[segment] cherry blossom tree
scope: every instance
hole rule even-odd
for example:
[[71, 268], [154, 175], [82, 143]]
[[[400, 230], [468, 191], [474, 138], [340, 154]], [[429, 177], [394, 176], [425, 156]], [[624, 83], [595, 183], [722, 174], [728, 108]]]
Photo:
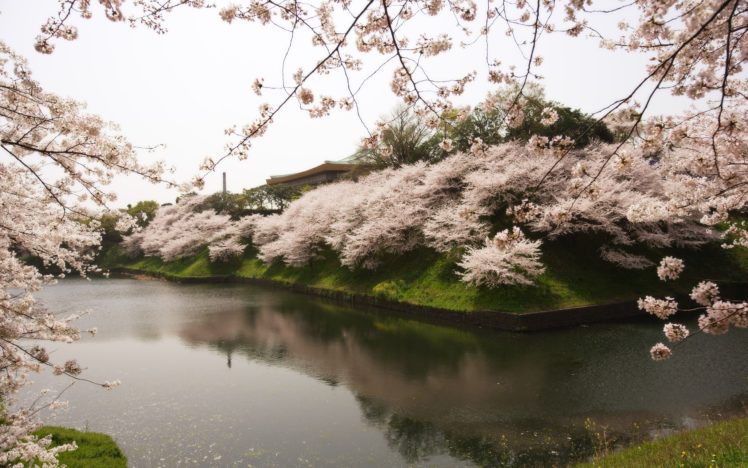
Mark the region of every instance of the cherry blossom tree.
[[132, 255], [142, 254], [148, 256], [158, 256], [164, 260], [169, 261], [194, 255], [203, 247], [208, 247], [211, 260], [224, 260], [243, 253], [244, 246], [239, 243], [240, 233], [238, 224], [226, 214], [218, 214], [212, 209], [201, 209], [207, 197], [195, 195], [181, 197], [178, 203], [168, 206], [160, 207], [151, 223], [145, 228], [137, 231], [125, 238], [122, 244], [126, 252]]
[[[79, 314], [62, 317], [51, 312], [35, 300], [34, 293], [66, 274], [76, 273], [84, 276], [98, 270], [91, 264], [102, 237], [93, 207], [104, 207], [116, 197], [103, 188], [117, 173], [138, 174], [152, 181], [161, 181], [164, 169], [161, 164], [146, 166], [138, 163], [134, 149], [113, 125], [85, 112], [82, 104], [45, 91], [32, 77], [25, 60], [0, 41], [0, 153], [4, 156], [0, 162], [0, 369], [0, 400], [2, 404], [0, 431], [0, 464], [7, 466], [16, 463], [56, 466], [56, 453], [76, 448], [73, 443], [50, 449], [50, 437], [39, 439], [29, 434], [39, 424], [35, 416], [44, 408], [55, 408], [63, 404], [57, 399], [44, 394], [30, 407], [15, 408], [14, 394], [27, 382], [27, 374], [48, 367], [56, 374], [110, 388], [118, 382], [92, 382], [82, 376], [82, 369], [75, 360], [55, 362], [45, 348], [44, 341], [71, 342], [80, 338], [80, 331], [72, 324]], [[134, 220], [123, 216], [119, 228], [133, 227]], [[34, 267], [27, 259], [37, 259], [43, 268]]]
[[[322, 241], [339, 251], [344, 265], [373, 267], [382, 252], [400, 253], [426, 241], [441, 249], [468, 244], [463, 263], [464, 279], [478, 283], [524, 282], [543, 270], [537, 259], [538, 241], [528, 241], [517, 227], [501, 232], [478, 248], [469, 244], [487, 230], [480, 217], [504, 208], [516, 222], [549, 238], [585, 230], [606, 232], [612, 244], [601, 252], [602, 258], [633, 268], [647, 267], [650, 261], [624, 251], [635, 241], [657, 245], [694, 245], [706, 240], [698, 225], [727, 224], [725, 247], [748, 245], [746, 227], [731, 220], [730, 214], [745, 207], [747, 181], [744, 112], [747, 90], [742, 68], [748, 48], [748, 4], [745, 0], [665, 1], [634, 0], [615, 8], [600, 9], [593, 0], [489, 2], [481, 6], [471, 0], [428, 0], [319, 2], [315, 6], [286, 0], [224, 6], [218, 13], [225, 22], [247, 21], [284, 28], [292, 39], [305, 36], [321, 53], [315, 65], [282, 75], [280, 86], [272, 86], [259, 76], [252, 87], [259, 94], [276, 91], [280, 101], [262, 106], [257, 121], [226, 131], [231, 138], [224, 154], [206, 160], [202, 170], [211, 171], [225, 157], [247, 158], [253, 139], [262, 136], [278, 111], [294, 101], [312, 117], [323, 117], [337, 108], [358, 111], [357, 92], [371, 73], [392, 73], [390, 89], [431, 128], [451, 124], [445, 115], [468, 115], [450, 101], [477, 79], [517, 85], [513, 97], [488, 106], [501, 107], [506, 125], [513, 129], [523, 124], [528, 83], [538, 78], [544, 60], [536, 53], [539, 41], [555, 34], [598, 37], [604, 47], [651, 55], [650, 67], [628, 94], [602, 108], [597, 119], [620, 122], [621, 144], [597, 147], [582, 157], [572, 149], [592, 128], [579, 128], [577, 134], [531, 137], [530, 148], [505, 147], [492, 150], [495, 162], [509, 163], [511, 170], [496, 173], [490, 159], [475, 167], [458, 157], [432, 171], [421, 164], [371, 176], [363, 184], [340, 184], [307, 194], [288, 210], [296, 216], [258, 218], [236, 225], [211, 212], [162, 213], [149, 226], [156, 235], [169, 232], [168, 220], [189, 226], [188, 235], [157, 248], [150, 237], [134, 235], [143, 251], [174, 258], [197, 249], [196, 232], [208, 232], [211, 259], [225, 258], [241, 252], [240, 233], [251, 235], [265, 259], [281, 257], [291, 265], [309, 261]], [[0, 376], [0, 393], [5, 409], [0, 434], [0, 463], [55, 463], [55, 453], [72, 447], [49, 448], [49, 439], [37, 440], [29, 435], [38, 407], [11, 412], [12, 395], [24, 384], [26, 373], [49, 365], [57, 373], [81, 380], [77, 362], [53, 363], [45, 349], [26, 340], [73, 341], [80, 336], [69, 318], [56, 317], [35, 301], [32, 294], [54, 277], [24, 263], [21, 256], [34, 256], [53, 272], [86, 274], [100, 237], [96, 224], [78, 222], [91, 216], [84, 204], [104, 205], [113, 198], [102, 188], [117, 173], [135, 173], [160, 182], [163, 166], [140, 166], [131, 145], [109, 124], [84, 112], [80, 104], [44, 91], [32, 78], [24, 60], [0, 42], [0, 148], [7, 159], [0, 164], [0, 359], [4, 371]], [[108, 19], [165, 32], [165, 15], [174, 8], [212, 6], [200, 0], [98, 0]], [[700, 331], [717, 334], [748, 323], [745, 302], [722, 300], [716, 284], [700, 283], [691, 296], [706, 312], [698, 321]], [[74, 17], [89, 18], [95, 13], [90, 0], [60, 0], [60, 11], [43, 25], [35, 46], [40, 53], [52, 53], [57, 41], [77, 39]], [[427, 67], [429, 58], [449, 53], [457, 45], [485, 48], [486, 66], [482, 73], [462, 69], [448, 79], [432, 79]], [[696, 100], [702, 107], [681, 117], [653, 118], [646, 114], [654, 94], [664, 90]], [[526, 60], [525, 68], [505, 68], [490, 47], [496, 34], [509, 34]], [[343, 76], [340, 96], [316, 94], [313, 83], [335, 73]], [[644, 298], [640, 307], [665, 318], [678, 308], [674, 301]], [[607, 37], [595, 23], [597, 17], [637, 18], [634, 22], [621, 20], [619, 37]], [[453, 33], [427, 34], [429, 17], [451, 16], [457, 25]], [[665, 258], [657, 272], [662, 279], [674, 279], [685, 266], [675, 258]], [[667, 324], [663, 332], [673, 343], [693, 335], [680, 324]], [[332, 216], [329, 227], [314, 223], [309, 206]], [[367, 135], [364, 145], [378, 146], [383, 125], [379, 125]], [[656, 360], [670, 356], [671, 349], [659, 343], [651, 351]], [[332, 207], [328, 197], [349, 191], [342, 207]], [[549, 125], [558, 117], [544, 108], [541, 122]], [[487, 152], [481, 141], [474, 141], [471, 155]], [[445, 139], [439, 147], [451, 153], [454, 143]], [[550, 21], [557, 9], [565, 15], [555, 24]], [[635, 113], [625, 109], [643, 99]], [[365, 74], [356, 87], [352, 74]]]
[[511, 230], [504, 230], [498, 233], [492, 238], [486, 238], [484, 245], [478, 248], [468, 248], [463, 260], [459, 265], [466, 271], [461, 275], [464, 281], [477, 285], [497, 286], [503, 284], [532, 284], [532, 278], [544, 272], [544, 268], [539, 259], [541, 241], [529, 241], [519, 228], [515, 227]]
[[[649, 56], [649, 66], [620, 98], [602, 105], [594, 120], [616, 128], [617, 142], [580, 153], [574, 143], [592, 132], [592, 124], [567, 135], [534, 135], [526, 149], [508, 145], [488, 150], [482, 141], [473, 141], [469, 154], [493, 154], [494, 161], [458, 176], [465, 188], [446, 177], [432, 198], [418, 195], [431, 171], [421, 164], [373, 176], [343, 203], [329, 228], [312, 224], [285, 231], [291, 220], [278, 215], [244, 224], [266, 259], [280, 257], [292, 265], [313, 258], [319, 238], [336, 249], [347, 266], [374, 266], [380, 253], [398, 253], [426, 241], [443, 250], [486, 234], [480, 220], [487, 210], [505, 209], [520, 226], [549, 238], [579, 231], [605, 232], [611, 243], [600, 252], [603, 258], [635, 269], [649, 266], [651, 261], [627, 252], [626, 247], [639, 242], [651, 245], [696, 245], [719, 235], [726, 248], [748, 246], [748, 230], [731, 215], [745, 208], [748, 182], [745, 111], [748, 88], [743, 68], [748, 52], [748, 0], [635, 0], [612, 7], [593, 0], [493, 0], [480, 5], [472, 0], [363, 0], [301, 4], [292, 0], [268, 0], [226, 5], [217, 12], [225, 22], [247, 21], [289, 32], [289, 50], [308, 40], [320, 54], [311, 66], [284, 64], [278, 84], [257, 76], [252, 87], [257, 94], [278, 96], [273, 104], [262, 104], [256, 120], [229, 129], [225, 153], [206, 159], [195, 181], [196, 186], [226, 157], [248, 158], [253, 140], [264, 135], [278, 112], [294, 103], [315, 119], [339, 109], [359, 113], [358, 93], [372, 75], [389, 73], [391, 91], [431, 129], [453, 124], [452, 116], [470, 113], [452, 102], [476, 81], [516, 86], [510, 98], [485, 104], [500, 108], [505, 126], [519, 129], [525, 118], [529, 84], [541, 78], [543, 62], [538, 45], [557, 34], [598, 39], [604, 48]], [[0, 142], [7, 159], [2, 166], [1, 284], [3, 373], [0, 388], [5, 405], [21, 384], [23, 372], [49, 363], [43, 349], [26, 349], [20, 338], [73, 339], [77, 337], [69, 323], [53, 317], [34, 302], [32, 293], [51, 278], [22, 263], [18, 255], [30, 254], [63, 271], [85, 272], [98, 235], [94, 226], [78, 223], [72, 218], [89, 216], [80, 203], [105, 204], [110, 196], [101, 188], [118, 172], [134, 172], [157, 182], [164, 167], [138, 165], [132, 147], [107, 122], [84, 113], [80, 104], [49, 94], [33, 81], [22, 59], [0, 44]], [[114, 23], [124, 22], [166, 32], [166, 15], [175, 8], [212, 8], [202, 0], [103, 0], [59, 0], [60, 10], [43, 25], [35, 46], [40, 53], [52, 53], [58, 41], [78, 38], [77, 21], [101, 12]], [[719, 334], [731, 326], [746, 326], [745, 302], [720, 299], [716, 284], [699, 284], [691, 296], [706, 311], [699, 321], [700, 331]], [[8, 414], [0, 439], [2, 461], [48, 457], [43, 444], [28, 437], [29, 413]], [[431, 58], [448, 55], [459, 47], [481, 48], [486, 64], [481, 71], [454, 69], [454, 76], [433, 78], [429, 68]], [[652, 98], [663, 91], [694, 100], [694, 110], [679, 116], [651, 116]], [[493, 44], [501, 34], [512, 38], [523, 66], [513, 66]], [[364, 122], [366, 147], [378, 147], [386, 122], [370, 127]], [[679, 309], [671, 300], [643, 299], [642, 307], [650, 311]], [[305, 204], [329, 209], [320, 193], [303, 197], [295, 210], [302, 216]], [[673, 258], [660, 265], [664, 279], [674, 279], [683, 265]], [[665, 336], [673, 342], [694, 335], [675, 324], [665, 326]], [[318, 83], [336, 77], [341, 83], [335, 96], [316, 92]], [[461, 224], [449, 215], [464, 217], [470, 228], [449, 236], [439, 228]], [[238, 245], [219, 235], [219, 252], [237, 252]], [[72, 362], [55, 368], [76, 378], [80, 369]], [[651, 352], [658, 359], [669, 356], [671, 350], [659, 343]], [[447, 18], [455, 24], [453, 31], [432, 33]], [[499, 161], [511, 167], [502, 173], [485, 169]], [[558, 117], [543, 108], [541, 121], [549, 125]], [[439, 148], [450, 154], [456, 145], [445, 137]], [[367, 222], [367, 209], [380, 216], [381, 223]], [[207, 214], [193, 221], [217, 228]], [[619, 31], [611, 34], [602, 24], [617, 21]], [[399, 192], [390, 198], [383, 195], [383, 185]], [[195, 247], [189, 242], [173, 248], [176, 252]], [[703, 228], [725, 226], [721, 235]], [[60, 171], [52, 176], [44, 168], [51, 164]], [[346, 187], [324, 188], [327, 196]], [[481, 251], [472, 246], [465, 261]], [[528, 255], [527, 272], [537, 271]]]
[[[169, 260], [192, 255], [207, 244], [212, 261], [241, 255], [247, 241], [259, 248], [259, 258], [267, 262], [278, 259], [291, 266], [303, 266], [315, 260], [327, 247], [337, 254], [342, 265], [351, 268], [377, 268], [388, 254], [401, 254], [422, 245], [444, 252], [456, 249], [462, 257], [456, 272], [464, 281], [486, 287], [513, 284], [530, 284], [544, 269], [540, 247], [543, 242], [578, 233], [594, 233], [605, 242], [598, 253], [602, 259], [624, 268], [657, 270], [651, 274], [666, 282], [676, 279], [685, 268], [684, 261], [667, 255], [654, 269], [656, 259], [637, 254], [635, 246], [693, 248], [719, 240], [720, 234], [709, 225], [717, 219], [705, 220], [700, 207], [682, 204], [683, 191], [671, 189], [669, 152], [659, 154], [657, 163], [643, 146], [633, 141], [621, 148], [621, 155], [593, 186], [585, 187], [585, 177], [602, 163], [615, 145], [598, 144], [568, 152], [546, 184], [535, 186], [531, 175], [556, 162], [564, 151], [548, 141], [541, 145], [532, 141], [525, 144], [510, 143], [489, 147], [475, 144], [470, 153], [456, 153], [435, 164], [418, 163], [372, 173], [356, 182], [346, 181], [321, 186], [291, 203], [284, 213], [268, 216], [255, 215], [235, 221], [209, 210], [201, 210], [203, 196], [183, 197], [177, 205], [162, 207], [149, 227], [126, 238], [125, 245], [145, 254]], [[691, 297], [707, 311], [699, 325], [706, 332], [714, 333], [745, 324], [745, 303], [723, 301], [714, 283], [700, 283]], [[639, 307], [665, 320], [680, 310], [674, 299], [647, 297], [639, 301]], [[665, 330], [668, 337], [684, 337], [690, 334], [681, 324], [668, 324]], [[661, 343], [652, 352], [658, 360], [669, 356], [669, 350]], [[678, 208], [677, 216], [662, 215], [670, 207]], [[701, 183], [705, 177], [691, 173], [692, 182]], [[690, 183], [680, 172], [678, 183]], [[535, 238], [530, 240], [520, 226]], [[726, 247], [741, 241], [735, 238]]]
[[[598, 6], [600, 2], [592, 0], [551, 1], [547, 0], [491, 1], [482, 6], [472, 0], [449, 1], [427, 0], [319, 2], [307, 5], [288, 0], [229, 4], [218, 11], [221, 19], [229, 23], [243, 21], [284, 29], [289, 35], [289, 50], [305, 39], [320, 50], [316, 65], [289, 73], [293, 81], [289, 84], [285, 63], [279, 87], [257, 78], [252, 88], [259, 94], [276, 89], [282, 95], [278, 105], [263, 105], [258, 120], [230, 133], [237, 138], [220, 159], [205, 161], [209, 170], [222, 158], [234, 155], [245, 158], [252, 139], [262, 135], [275, 114], [288, 103], [296, 100], [313, 118], [328, 115], [334, 108], [357, 109], [356, 87], [351, 76], [372, 61], [375, 73], [392, 70], [391, 90], [435, 128], [444, 121], [443, 112], [453, 108], [450, 99], [463, 93], [465, 88], [480, 76], [474, 71], [459, 71], [452, 79], [431, 79], [428, 68], [429, 58], [451, 53], [455, 48], [480, 47], [485, 56], [485, 68], [479, 78], [494, 83], [518, 83], [517, 93], [503, 104], [507, 123], [520, 125], [525, 113], [523, 105], [529, 83], [541, 77], [543, 58], [537, 54], [539, 43], [558, 34], [598, 39], [603, 48], [648, 54], [653, 61], [641, 79], [632, 83], [631, 91], [601, 110], [600, 120], [641, 98], [645, 101], [626, 131], [627, 136], [638, 135], [653, 95], [663, 90], [698, 100], [714, 94], [718, 100], [701, 114], [711, 117], [715, 156], [718, 151], [718, 136], [729, 129], [729, 109], [744, 99], [745, 82], [740, 77], [745, 52], [746, 2], [742, 0], [676, 1], [656, 2], [636, 0], [613, 7]], [[180, 7], [211, 8], [215, 6], [202, 0], [102, 0], [98, 2], [109, 20], [150, 27], [160, 34], [166, 32], [166, 14]], [[35, 47], [41, 53], [53, 53], [55, 41], [77, 39], [76, 17], [88, 19], [96, 12], [89, 0], [59, 0], [60, 10], [43, 25]], [[511, 36], [526, 64], [521, 70], [511, 65], [502, 66], [501, 58], [509, 52], [491, 49], [497, 35]], [[331, 76], [337, 72], [347, 85], [340, 96], [316, 95], [312, 86], [315, 78]], [[423, 33], [443, 17], [450, 18], [456, 26], [453, 31], [431, 34]], [[600, 24], [618, 20], [618, 32], [609, 32]], [[379, 138], [376, 129], [369, 138], [372, 143]], [[579, 138], [589, 130], [581, 128]]]
[[[161, 208], [151, 225], [127, 238], [124, 246], [169, 260], [195, 254], [199, 248], [219, 249], [226, 242], [235, 246], [234, 255], [239, 255], [242, 239], [250, 240], [259, 250], [259, 257], [266, 263], [278, 259], [291, 266], [305, 266], [328, 248], [337, 253], [342, 265], [351, 268], [376, 268], [387, 255], [403, 253], [423, 245], [444, 252], [454, 249], [465, 250], [463, 280], [490, 286], [517, 283], [525, 284], [542, 269], [539, 256], [540, 239], [526, 240], [519, 226], [536, 237], [550, 241], [574, 233], [597, 233], [605, 242], [599, 253], [601, 258], [624, 268], [641, 269], [654, 266], [656, 259], [633, 253], [631, 247], [642, 245], [655, 248], [674, 247], [698, 247], [719, 237], [714, 230], [703, 224], [699, 209], [683, 210], [677, 217], [651, 221], [642, 206], [643, 201], [659, 207], [674, 203], [663, 188], [663, 166], [650, 163], [634, 144], [625, 147], [625, 157], [614, 163], [614, 169], [605, 172], [594, 186], [584, 189], [584, 176], [602, 163], [613, 145], [598, 144], [570, 152], [546, 183], [536, 188], [532, 176], [557, 161], [559, 150], [551, 144], [539, 147], [535, 141], [526, 144], [510, 143], [489, 147], [476, 145], [471, 153], [456, 153], [435, 164], [417, 163], [375, 172], [356, 181], [346, 181], [325, 185], [304, 194], [279, 215], [246, 217], [235, 222], [210, 210], [198, 213], [202, 197], [183, 198], [177, 205]], [[527, 276], [503, 275], [500, 281], [480, 280], [478, 258], [506, 261], [509, 269], [514, 252], [531, 260]], [[682, 261], [668, 256], [657, 270], [662, 279], [673, 279], [683, 268]], [[485, 236], [502, 230], [486, 243]]]
[[[618, 145], [609, 148], [602, 162], [581, 178], [585, 188], [591, 188], [606, 171], [627, 156], [621, 152], [633, 139], [649, 154], [669, 150], [673, 186], [691, 193], [691, 200], [710, 215], [717, 204], [722, 214], [742, 206], [745, 172], [740, 150], [744, 133], [738, 118], [746, 103], [746, 81], [742, 75], [745, 57], [748, 4], [745, 0], [678, 1], [654, 2], [635, 0], [611, 8], [595, 0], [488, 1], [485, 5], [470, 1], [419, 0], [299, 3], [290, 0], [228, 4], [217, 10], [221, 19], [229, 23], [244, 21], [285, 30], [289, 36], [288, 50], [303, 47], [307, 40], [320, 52], [315, 64], [298, 69], [285, 61], [277, 86], [258, 76], [252, 87], [257, 94], [276, 93], [280, 98], [275, 104], [262, 104], [256, 121], [226, 131], [232, 137], [225, 154], [207, 159], [202, 168], [209, 171], [228, 156], [247, 157], [252, 140], [263, 135], [278, 111], [295, 102], [312, 117], [324, 117], [336, 108], [358, 111], [357, 95], [373, 74], [391, 73], [390, 90], [432, 129], [451, 124], [455, 115], [467, 117], [470, 111], [451, 102], [476, 80], [498, 84], [512, 84], [516, 92], [485, 102], [484, 109], [499, 109], [508, 128], [520, 128], [529, 109], [527, 101], [534, 98], [532, 82], [542, 79], [543, 58], [538, 55], [539, 44], [557, 35], [598, 40], [605, 49], [648, 55], [651, 63], [623, 96], [601, 107], [594, 121], [570, 135], [543, 136], [532, 140], [540, 146], [554, 145], [558, 159], [538, 175], [538, 184], [544, 184], [570, 153], [575, 141], [587, 137], [599, 121], [617, 125]], [[124, 22], [166, 32], [167, 14], [178, 8], [212, 9], [215, 5], [199, 0], [99, 0], [102, 11], [113, 23]], [[44, 24], [35, 46], [41, 53], [52, 53], [56, 41], [77, 39], [77, 18], [88, 19], [97, 12], [89, 0], [59, 0], [60, 10]], [[431, 59], [464, 48], [482, 48], [486, 67], [481, 71], [455, 70], [455, 76], [436, 79], [430, 73]], [[648, 115], [653, 96], [665, 92], [695, 100], [694, 112], [664, 118]], [[677, 173], [690, 166], [695, 157], [711, 190], [693, 192], [677, 182]], [[524, 67], [516, 67], [506, 56], [512, 51], [492, 48], [499, 36], [510, 36], [516, 46], [514, 57], [524, 61]], [[315, 84], [336, 77], [342, 79], [338, 97], [316, 94]], [[369, 133], [364, 143], [376, 147], [387, 124], [383, 122], [370, 129], [362, 122]], [[457, 26], [451, 32], [423, 33], [447, 17]], [[541, 110], [541, 121], [550, 125], [559, 117], [551, 108]], [[738, 225], [730, 228], [735, 238], [745, 239], [745, 231]], [[445, 140], [441, 147], [448, 152], [455, 144]], [[697, 145], [712, 157], [696, 156]], [[616, 32], [603, 26], [618, 23]]]

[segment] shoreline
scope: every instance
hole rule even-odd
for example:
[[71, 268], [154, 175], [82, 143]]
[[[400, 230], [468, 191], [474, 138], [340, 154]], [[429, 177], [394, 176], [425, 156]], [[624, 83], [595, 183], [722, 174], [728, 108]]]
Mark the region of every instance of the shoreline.
[[[635, 300], [570, 308], [522, 313], [515, 313], [500, 311], [481, 311], [463, 312], [442, 308], [406, 303], [373, 296], [266, 279], [230, 275], [220, 276], [203, 276], [189, 277], [116, 266], [109, 271], [138, 279], [159, 278], [178, 283], [189, 284], [218, 284], [222, 283], [251, 284], [281, 289], [327, 299], [341, 303], [370, 306], [408, 318], [425, 321], [467, 326], [496, 330], [518, 332], [531, 332], [563, 328], [608, 321], [651, 318], [650, 315], [638, 309]], [[734, 289], [747, 289], [747, 284], [731, 284]]]

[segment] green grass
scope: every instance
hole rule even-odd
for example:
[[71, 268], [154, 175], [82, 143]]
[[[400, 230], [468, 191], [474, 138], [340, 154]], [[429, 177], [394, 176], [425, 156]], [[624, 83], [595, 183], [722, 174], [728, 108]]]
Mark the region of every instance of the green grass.
[[498, 310], [519, 313], [625, 301], [635, 299], [644, 295], [685, 294], [700, 280], [711, 279], [723, 282], [747, 282], [748, 266], [745, 249], [725, 250], [716, 245], [694, 250], [649, 251], [650, 258], [658, 258], [664, 255], [674, 255], [686, 261], [686, 269], [679, 281], [664, 283], [658, 280], [654, 268], [633, 271], [616, 267], [599, 259], [595, 239], [582, 235], [544, 244], [542, 257], [548, 269], [533, 286], [506, 286], [493, 289], [474, 287], [461, 282], [456, 272], [459, 253], [441, 254], [426, 248], [385, 259], [378, 271], [350, 270], [341, 266], [333, 251], [324, 251], [320, 258], [301, 268], [288, 267], [277, 261], [269, 265], [261, 262], [250, 248], [243, 257], [229, 263], [210, 263], [206, 248], [195, 256], [168, 263], [153, 257], [127, 259], [115, 252], [105, 252], [99, 263], [106, 268], [124, 267], [148, 273], [156, 273], [179, 278], [225, 276], [266, 279], [358, 294], [377, 296], [391, 300], [459, 311]]
[[748, 417], [714, 424], [701, 429], [681, 433], [625, 449], [583, 465], [577, 468], [588, 467], [727, 467], [748, 466]]
[[75, 441], [79, 447], [75, 451], [60, 453], [59, 458], [60, 462], [70, 468], [114, 468], [127, 466], [127, 459], [111, 437], [104, 434], [92, 432], [84, 432], [69, 428], [50, 426], [44, 426], [33, 434], [41, 437], [51, 434], [54, 446]]

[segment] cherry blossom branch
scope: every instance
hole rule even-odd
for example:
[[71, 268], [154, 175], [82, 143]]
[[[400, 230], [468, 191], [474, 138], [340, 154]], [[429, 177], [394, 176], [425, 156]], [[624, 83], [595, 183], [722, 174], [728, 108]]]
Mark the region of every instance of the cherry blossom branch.
[[[40, 364], [55, 369], [59, 369], [59, 367], [52, 364], [47, 361], [43, 361], [27, 350], [23, 347], [16, 343], [7, 339], [0, 337], [0, 341], [1, 341], [17, 349]], [[77, 381], [81, 381], [105, 388], [111, 387], [106, 383], [97, 382], [71, 373], [68, 371], [64, 370], [59, 373]]]
[[215, 162], [211, 162], [209, 170], [197, 178], [198, 181], [203, 181], [209, 172], [213, 172], [216, 166], [226, 159], [231, 156], [240, 148], [244, 147], [250, 139], [265, 129], [268, 124], [273, 118], [290, 100], [292, 96], [296, 95], [306, 81], [315, 73], [332, 57], [335, 55], [345, 42], [345, 40], [353, 30], [360, 19], [374, 2], [374, 0], [369, 0], [366, 4], [354, 19], [344, 33], [341, 39], [323, 60], [319, 61], [310, 71], [303, 75], [301, 80], [278, 106], [270, 111], [267, 116], [261, 119], [256, 127], [241, 138], [239, 142], [229, 147], [228, 151]]
[[[658, 63], [658, 64], [647, 76], [638, 82], [631, 92], [625, 97], [615, 101], [602, 109], [593, 113], [593, 115], [604, 112], [594, 123], [589, 125], [582, 133], [583, 136], [592, 129], [593, 125], [601, 122], [624, 104], [634, 97], [641, 87], [665, 67], [665, 71], [648, 97], [647, 103], [637, 117], [627, 134], [627, 138], [630, 137], [641, 122], [643, 117], [654, 94], [667, 76], [675, 60], [682, 51], [692, 42], [704, 32], [707, 28], [729, 4], [732, 0], [725, 0], [701, 26], [666, 58]], [[542, 185], [549, 176], [569, 153], [569, 149], [545, 172], [538, 183], [538, 186]], [[616, 149], [603, 164], [601, 169], [586, 186], [585, 191], [595, 182], [610, 159], [615, 156], [620, 148], [619, 145]]]

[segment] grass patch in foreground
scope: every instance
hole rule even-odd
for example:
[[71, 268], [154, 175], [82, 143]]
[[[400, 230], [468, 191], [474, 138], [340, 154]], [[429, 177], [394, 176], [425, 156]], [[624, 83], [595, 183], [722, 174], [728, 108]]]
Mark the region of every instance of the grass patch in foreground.
[[684, 432], [622, 450], [587, 464], [578, 465], [578, 468], [589, 467], [707, 467], [748, 466], [748, 418], [741, 418], [718, 423], [696, 430]]
[[53, 447], [74, 441], [78, 444], [78, 449], [74, 451], [61, 453], [59, 457], [60, 462], [70, 468], [127, 468], [127, 459], [112, 438], [108, 435], [94, 432], [84, 432], [68, 428], [52, 426], [44, 426], [33, 434], [42, 437], [52, 434]]

